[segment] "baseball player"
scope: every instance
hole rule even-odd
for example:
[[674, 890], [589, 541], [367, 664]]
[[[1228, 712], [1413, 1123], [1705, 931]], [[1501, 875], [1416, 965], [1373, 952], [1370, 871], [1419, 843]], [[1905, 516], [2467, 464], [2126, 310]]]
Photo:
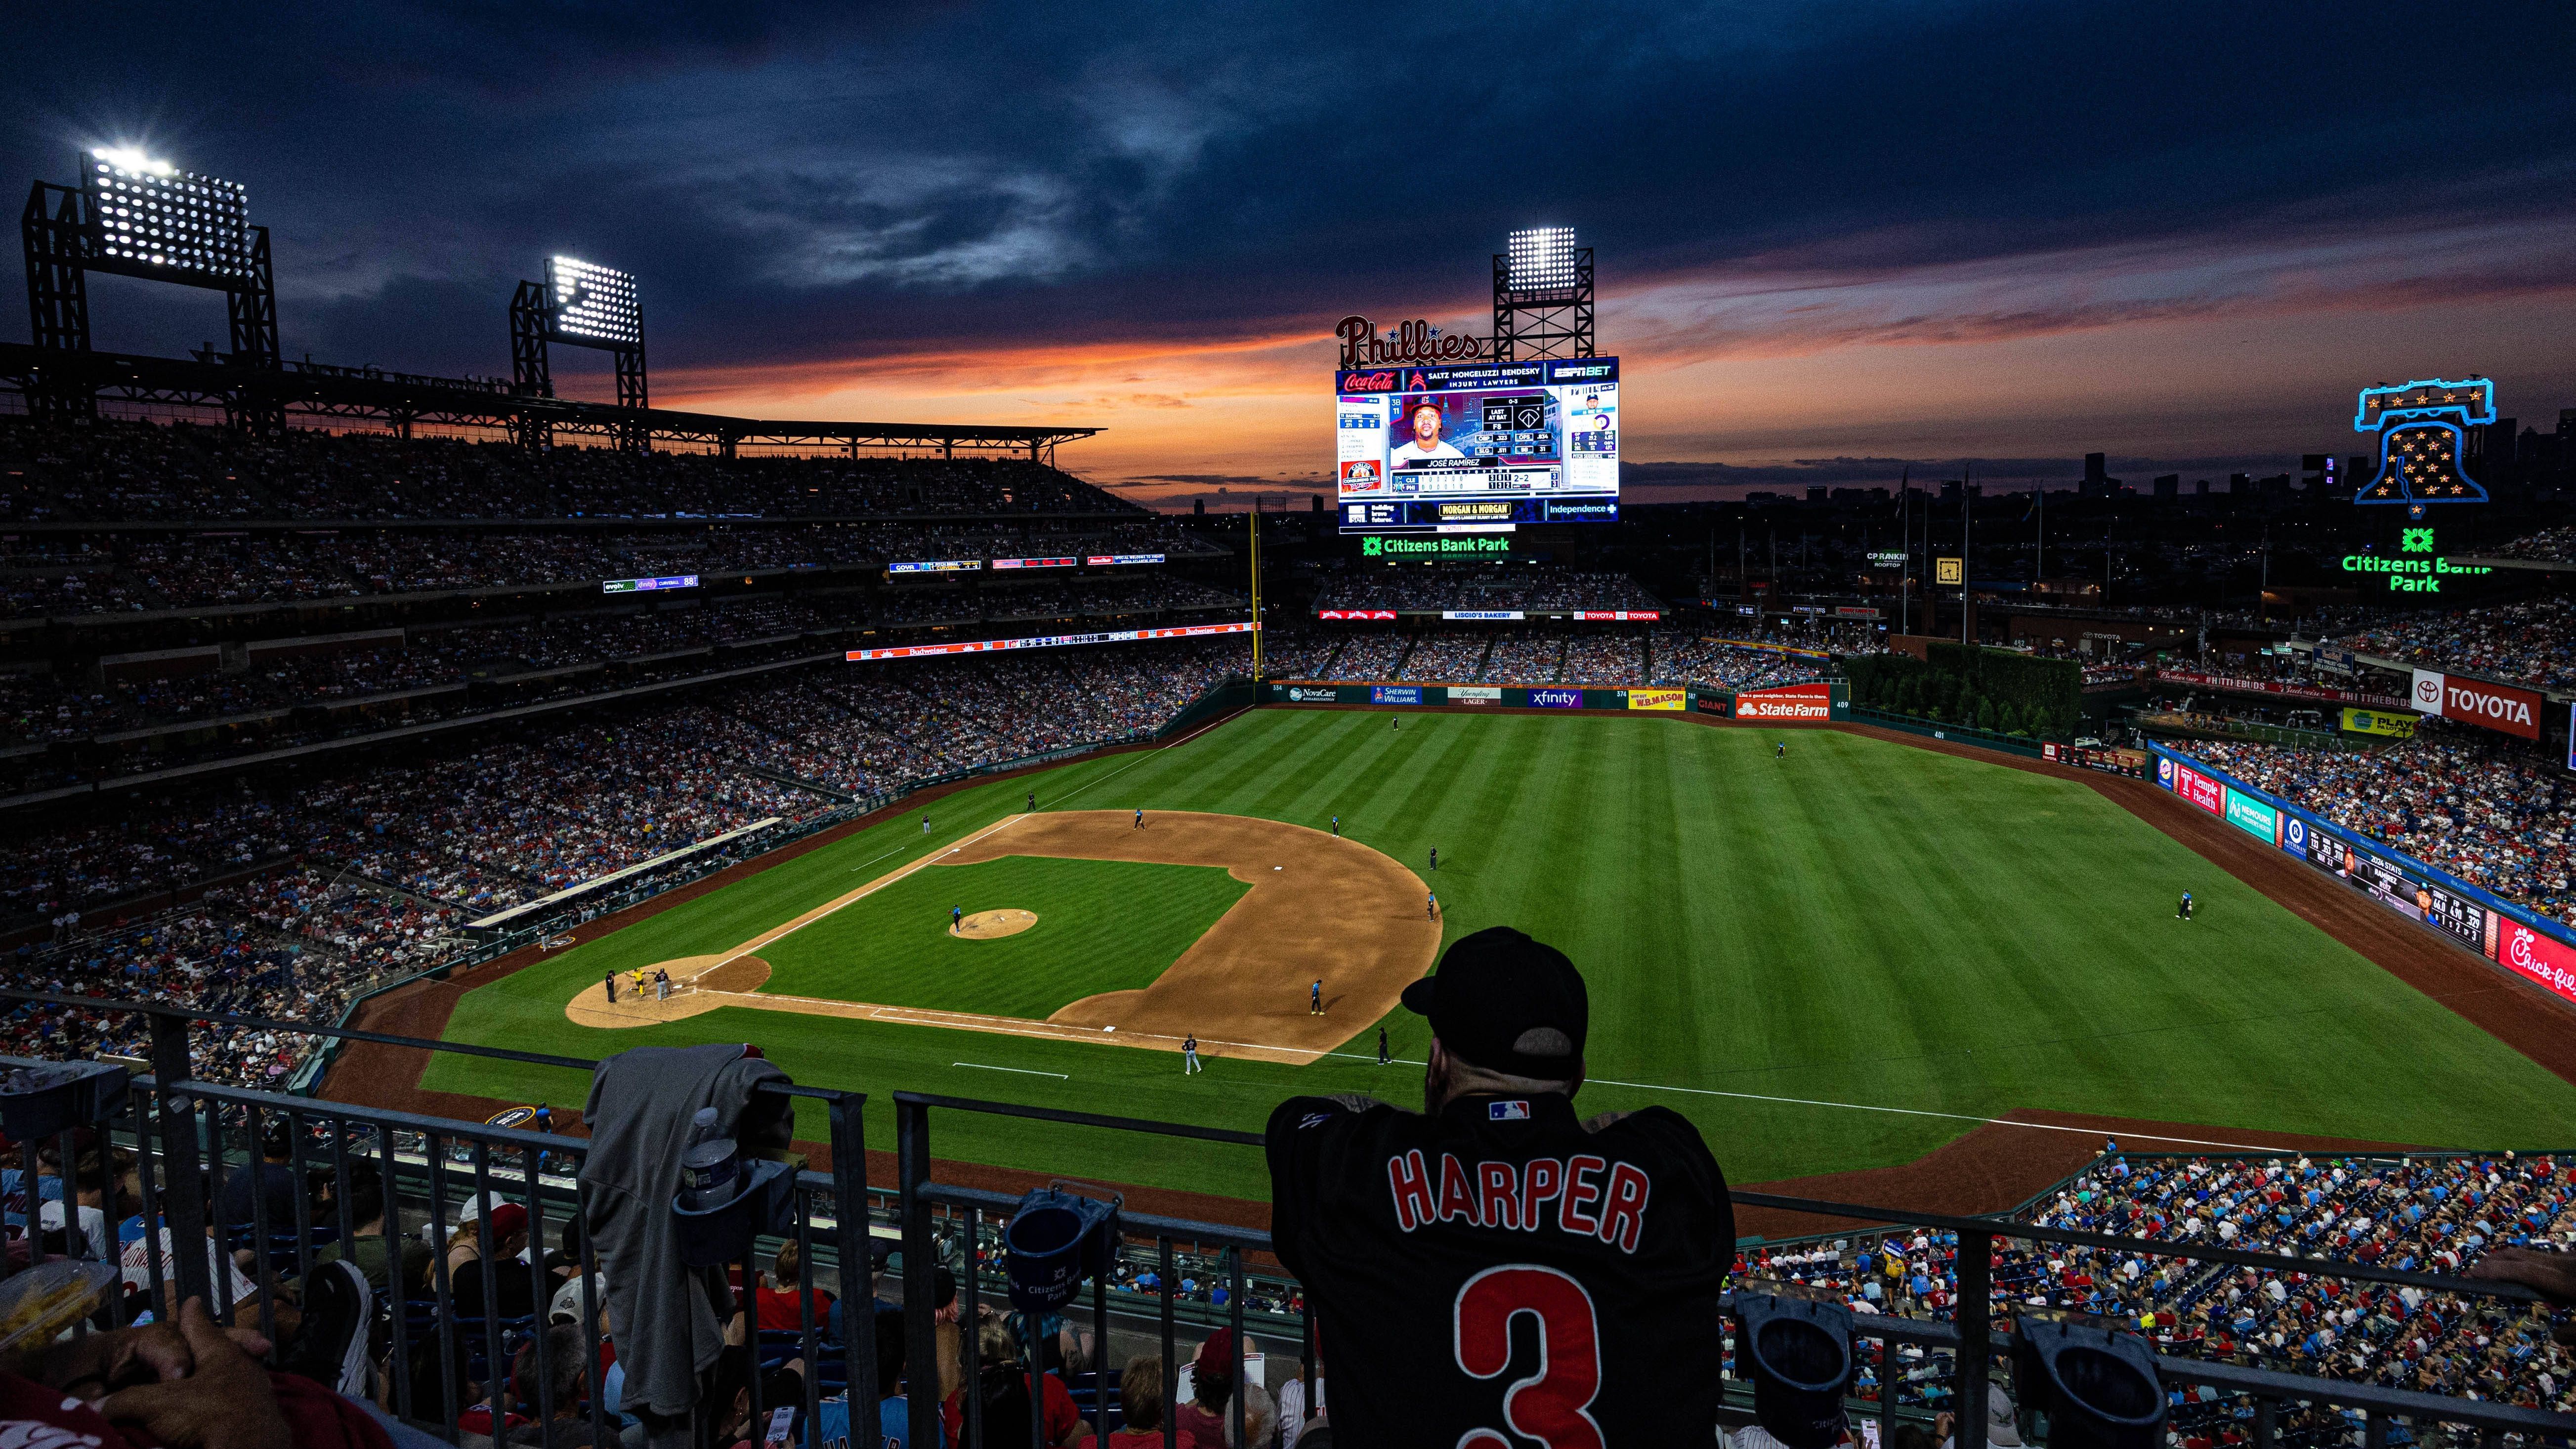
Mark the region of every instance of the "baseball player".
[[668, 1001], [672, 985], [667, 970], [657, 969], [654, 973], [653, 979], [656, 998], [657, 1001]]
[[1199, 1060], [1196, 1039], [1193, 1031], [1187, 1034], [1182, 1048], [1185, 1062], [1185, 1075], [1196, 1073], [1204, 1070]]
[[1383, 1066], [1391, 1064], [1387, 1029], [1382, 1023], [1378, 1030], [1377, 1046], [1378, 1054], [1378, 1065]]
[[1340, 837], [1340, 822], [1337, 814], [1332, 817], [1331, 824], [1332, 835], [1336, 838]]
[[1438, 852], [1437, 847], [1431, 847], [1429, 854], [1429, 869], [1436, 872], [1438, 866]]
[[931, 819], [928, 813], [925, 813], [922, 818], [922, 832], [926, 835], [931, 834]]
[[608, 1004], [615, 1005], [617, 998], [617, 981], [615, 971], [607, 973], [604, 981]]
[[2178, 907], [2178, 919], [2185, 921], [2191, 921], [2193, 912], [2193, 899], [2191, 893], [2186, 890], [2181, 895]]
[[1707, 1438], [1720, 1405], [1720, 1379], [1702, 1368], [1706, 1323], [1730, 1268], [1736, 1232], [1722, 1171], [1690, 1122], [1663, 1106], [1581, 1120], [1572, 1101], [1583, 1084], [1588, 1001], [1581, 977], [1565, 955], [1507, 927], [1474, 932], [1449, 948], [1438, 972], [1407, 987], [1404, 1004], [1429, 1018], [1433, 1034], [1420, 1114], [1358, 1096], [1289, 1098], [1272, 1113], [1266, 1135], [1276, 1253], [1305, 1286], [1321, 1342], [1332, 1344], [1335, 1421], [1371, 1426], [1370, 1443], [1450, 1445], [1490, 1440], [1571, 1445], [1672, 1445]]
[[1775, 750], [1775, 762], [1784, 762], [1786, 753], [1786, 741], [1776, 741]]
[[1310, 1015], [1321, 1015], [1325, 1013], [1321, 992], [1321, 982], [1319, 978], [1310, 987]]
[[1138, 829], [1144, 828], [1143, 810], [1139, 807], [1135, 809], [1134, 818], [1134, 824], [1133, 828]]
[[952, 905], [952, 921], [950, 931], [952, 935], [957, 934], [962, 923], [962, 906]]
[[1027, 795], [1026, 809], [1028, 813], [1034, 813], [1036, 808], [1036, 804], [1034, 792], [1030, 791]]
[[1428, 919], [1438, 920], [1438, 905], [1436, 893], [1427, 892], [1426, 910]]
[[1400, 731], [1400, 716], [1390, 716], [1391, 729]]

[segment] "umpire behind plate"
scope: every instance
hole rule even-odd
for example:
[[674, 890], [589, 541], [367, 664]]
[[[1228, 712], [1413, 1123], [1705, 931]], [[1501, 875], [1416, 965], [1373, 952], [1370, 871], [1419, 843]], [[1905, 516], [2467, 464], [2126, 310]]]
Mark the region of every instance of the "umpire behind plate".
[[1403, 1449], [1485, 1443], [1592, 1449], [1710, 1443], [1721, 1395], [1712, 1336], [1736, 1235], [1721, 1171], [1693, 1125], [1662, 1106], [1578, 1120], [1571, 1100], [1582, 1085], [1588, 1005], [1584, 982], [1566, 955], [1510, 928], [1490, 928], [1453, 943], [1436, 974], [1406, 988], [1403, 1005], [1429, 1018], [1434, 1033], [1420, 1115], [1360, 1096], [1290, 1098], [1267, 1124], [1275, 1249], [1311, 1297], [1321, 1355], [1333, 1365], [1329, 1418], [1342, 1449]]

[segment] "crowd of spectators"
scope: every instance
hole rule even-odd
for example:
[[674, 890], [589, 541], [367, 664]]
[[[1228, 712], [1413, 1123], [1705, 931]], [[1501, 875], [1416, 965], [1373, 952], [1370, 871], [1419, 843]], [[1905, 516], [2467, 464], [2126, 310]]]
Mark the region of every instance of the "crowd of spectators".
[[2533, 909], [2576, 925], [2576, 850], [2576, 793], [2544, 754], [2486, 731], [2427, 718], [2412, 738], [2363, 752], [2227, 740], [2194, 740], [2190, 751], [2230, 774], [2322, 817]]
[[1439, 566], [1371, 568], [1330, 576], [1319, 590], [1314, 605], [1321, 610], [1380, 609], [1417, 612], [1462, 610], [1483, 611], [1660, 610], [1660, 602], [1631, 577], [1621, 572], [1580, 570], [1557, 565], [1491, 564], [1473, 568]]
[[1825, 678], [1827, 661], [1774, 648], [1749, 647], [1751, 642], [1704, 636], [1692, 630], [1662, 628], [1652, 634], [1653, 675], [1657, 682], [1739, 691]]
[[2547, 561], [2576, 561], [2576, 526], [2560, 526], [2537, 531], [2511, 541], [2492, 550], [2492, 556]]
[[2539, 689], [2576, 688], [2576, 598], [2550, 597], [2467, 610], [2387, 616], [2333, 641], [2337, 647], [2433, 669], [2476, 674]]
[[[2134, 1238], [2140, 1246], [2116, 1251], [2001, 1239], [1995, 1251], [1994, 1310], [2069, 1309], [2135, 1324], [2165, 1352], [2441, 1394], [2471, 1394], [2565, 1412], [2576, 1408], [2576, 1361], [2552, 1341], [2547, 1312], [2507, 1301], [2340, 1280], [2321, 1274], [2280, 1274], [2155, 1255], [2158, 1242], [2340, 1260], [2455, 1277], [2496, 1246], [2576, 1246], [2576, 1214], [2561, 1165], [2552, 1156], [2260, 1157], [2128, 1157], [2115, 1150], [2017, 1218], [2039, 1226]], [[1843, 1292], [1859, 1311], [1947, 1319], [1958, 1295], [1955, 1235], [1919, 1231], [1768, 1244], [1747, 1253], [1737, 1273]], [[1937, 1396], [1943, 1375], [1925, 1359], [1899, 1381], [1900, 1403]]]
[[1521, 627], [1508, 629], [1497, 634], [1479, 673], [1480, 683], [1548, 683], [1556, 681], [1566, 652], [1567, 637], [1565, 631]]
[[1427, 631], [1418, 635], [1399, 667], [1399, 677], [1406, 680], [1462, 682], [1475, 679], [1488, 647], [1489, 636], [1479, 632], [1459, 630], [1455, 631]]

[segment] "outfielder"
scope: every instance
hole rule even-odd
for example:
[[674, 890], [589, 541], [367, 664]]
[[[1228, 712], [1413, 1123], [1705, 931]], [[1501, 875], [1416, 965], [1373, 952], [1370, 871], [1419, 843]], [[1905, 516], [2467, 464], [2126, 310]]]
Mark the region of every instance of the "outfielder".
[[1451, 947], [1436, 975], [1411, 983], [1403, 1000], [1433, 1025], [1420, 1114], [1360, 1096], [1291, 1097], [1273, 1112], [1266, 1132], [1275, 1252], [1307, 1289], [1320, 1341], [1332, 1345], [1334, 1419], [1370, 1428], [1369, 1444], [1450, 1445], [1490, 1440], [1568, 1445], [1679, 1445], [1709, 1438], [1720, 1404], [1720, 1377], [1705, 1371], [1706, 1325], [1730, 1267], [1736, 1230], [1722, 1172], [1691, 1123], [1664, 1106], [1580, 1120], [1572, 1100], [1583, 1084], [1588, 1001], [1581, 977], [1563, 954], [1507, 927], [1474, 932]]
[[926, 812], [922, 818], [922, 832], [926, 835], [931, 833], [931, 818]]
[[1193, 1032], [1187, 1034], [1182, 1048], [1185, 1062], [1185, 1075], [1199, 1072], [1203, 1070], [1198, 1056], [1197, 1043]]
[[1143, 812], [1140, 806], [1135, 810], [1134, 819], [1134, 828], [1139, 829], [1144, 828]]
[[2184, 891], [2181, 895], [2178, 907], [2178, 919], [2189, 922], [2193, 916], [2193, 899], [2190, 892]]

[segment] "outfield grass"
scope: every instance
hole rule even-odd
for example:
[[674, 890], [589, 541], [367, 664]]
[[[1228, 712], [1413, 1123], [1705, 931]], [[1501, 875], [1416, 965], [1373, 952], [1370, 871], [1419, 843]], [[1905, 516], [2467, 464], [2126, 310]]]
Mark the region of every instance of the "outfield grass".
[[[898, 1006], [975, 1011], [1040, 1019], [1082, 996], [1147, 987], [1250, 888], [1216, 867], [1014, 856], [966, 866], [927, 866], [759, 950], [774, 970], [765, 991]], [[1032, 928], [1012, 936], [981, 940], [948, 935], [949, 910], [960, 905], [967, 914], [1002, 908], [1030, 909], [1040, 918]], [[853, 871], [844, 890], [873, 877]]]
[[[573, 1026], [562, 1014], [573, 991], [611, 969], [724, 949], [1018, 810], [1034, 786], [1043, 807], [1222, 811], [1321, 826], [1338, 812], [1345, 832], [1422, 871], [1446, 905], [1446, 936], [1511, 923], [1566, 949], [1588, 975], [1592, 1109], [1672, 1105], [1698, 1122], [1732, 1179], [1743, 1182], [1906, 1161], [1960, 1134], [1973, 1120], [2024, 1107], [2472, 1148], [2533, 1145], [2570, 1117], [2576, 1090], [2081, 784], [1838, 732], [1794, 735], [1789, 759], [1771, 758], [1773, 735], [1663, 718], [1418, 715], [1393, 732], [1381, 713], [1259, 710], [1172, 750], [1083, 762], [946, 797], [926, 839], [915, 816], [892, 821], [564, 954], [464, 997], [450, 1026], [455, 1039], [594, 1057], [633, 1045], [755, 1039], [800, 1081], [868, 1090], [871, 1143], [891, 1146], [886, 1094], [897, 1087], [1256, 1129], [1283, 1096], [1339, 1090], [1417, 1101], [1426, 1033], [1416, 1019], [1387, 1019], [1397, 1054], [1413, 1065], [1373, 1065], [1374, 1023], [1353, 1022], [1352, 1056], [1305, 1066], [1219, 1060], [1185, 1081], [1168, 1053], [728, 1009], [666, 1026], [615, 1032]], [[1266, 1194], [1255, 1151], [942, 1113], [933, 1150], [942, 1157], [1253, 1197]], [[586, 1078], [553, 1070], [441, 1057], [425, 1086], [577, 1107]], [[922, 1002], [971, 1012], [1054, 996], [1058, 1005], [1107, 968], [1068, 954], [1052, 991], [1007, 998], [1023, 984], [961, 979]], [[2173, 920], [2171, 901], [2189, 889], [2199, 920]]]

